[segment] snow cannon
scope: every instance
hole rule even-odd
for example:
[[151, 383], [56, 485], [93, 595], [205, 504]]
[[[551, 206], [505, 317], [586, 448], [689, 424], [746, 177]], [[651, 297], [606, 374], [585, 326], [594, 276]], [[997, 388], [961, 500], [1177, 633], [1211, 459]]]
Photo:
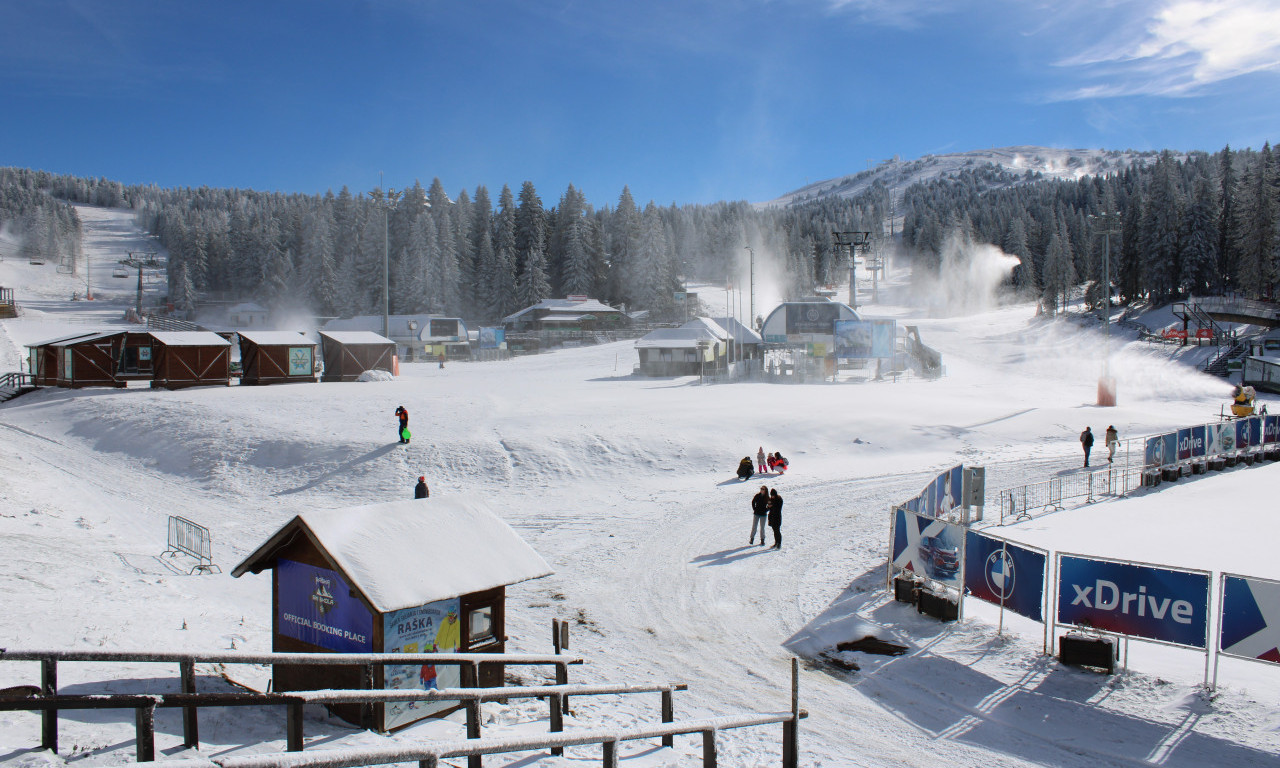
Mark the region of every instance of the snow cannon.
[[1233, 390], [1232, 396], [1231, 411], [1234, 416], [1240, 418], [1251, 416], [1255, 414], [1255, 404], [1256, 392], [1253, 386], [1246, 386], [1236, 385]]

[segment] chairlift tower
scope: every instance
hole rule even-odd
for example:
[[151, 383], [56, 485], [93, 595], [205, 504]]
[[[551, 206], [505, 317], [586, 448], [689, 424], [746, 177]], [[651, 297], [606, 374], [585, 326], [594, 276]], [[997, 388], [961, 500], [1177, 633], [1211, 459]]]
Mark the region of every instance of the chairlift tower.
[[861, 253], [868, 253], [871, 247], [871, 231], [850, 231], [846, 232], [832, 231], [833, 242], [837, 249], [844, 248], [848, 250], [849, 256], [849, 298], [848, 302], [851, 309], [857, 311], [856, 288], [856, 254]]
[[135, 310], [138, 316], [142, 317], [143, 277], [143, 268], [157, 268], [162, 265], [156, 258], [156, 251], [130, 251], [127, 258], [117, 262], [125, 267], [137, 269], [137, 281]]

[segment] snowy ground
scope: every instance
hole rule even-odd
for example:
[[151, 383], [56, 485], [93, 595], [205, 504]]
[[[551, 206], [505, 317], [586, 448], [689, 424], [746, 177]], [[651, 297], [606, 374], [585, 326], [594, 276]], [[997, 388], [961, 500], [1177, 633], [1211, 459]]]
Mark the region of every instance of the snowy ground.
[[[883, 595], [889, 505], [912, 496], [939, 470], [960, 461], [988, 466], [988, 491], [1071, 470], [1079, 461], [1076, 436], [1085, 425], [1133, 436], [1215, 419], [1227, 385], [1170, 360], [1167, 350], [1113, 335], [1120, 406], [1093, 407], [1104, 341], [1075, 322], [1039, 320], [1025, 304], [951, 318], [921, 318], [890, 289], [866, 314], [910, 320], [944, 356], [948, 377], [934, 382], [787, 385], [698, 385], [696, 378], [633, 378], [631, 343], [574, 349], [504, 362], [403, 366], [397, 382], [184, 390], [43, 390], [0, 406], [0, 588], [7, 597], [0, 646], [12, 648], [270, 649], [270, 578], [185, 575], [161, 563], [167, 515], [182, 514], [212, 528], [216, 561], [227, 571], [295, 512], [409, 497], [416, 476], [426, 474], [434, 495], [468, 492], [484, 496], [557, 570], [554, 576], [509, 588], [507, 631], [512, 651], [547, 652], [552, 618], [572, 622], [572, 650], [590, 660], [570, 675], [575, 682], [688, 682], [676, 699], [678, 717], [786, 709], [792, 651], [811, 654], [867, 627], [912, 649], [900, 658], [859, 656], [862, 672], [847, 673], [808, 663], [801, 669], [803, 766], [1280, 765], [1280, 668], [1224, 661], [1218, 693], [1203, 694], [1204, 655], [1133, 643], [1127, 673], [1110, 678], [1062, 667], [1042, 654], [1042, 626], [1012, 619], [998, 636], [995, 611], [969, 600], [964, 622], [942, 626]], [[1280, 567], [1264, 534], [1240, 540], [1239, 531], [1269, 531], [1280, 465], [1240, 469], [1129, 499], [1056, 513], [1000, 532], [1039, 546], [1280, 578]], [[16, 370], [22, 344], [121, 316], [132, 295], [102, 288], [103, 303], [75, 302], [52, 268], [0, 262], [0, 285], [15, 286], [25, 317], [0, 323], [0, 371]], [[133, 760], [132, 714], [63, 712], [60, 756], [40, 751], [37, 715], [0, 712], [0, 761], [12, 765], [119, 764]], [[786, 498], [783, 550], [775, 552], [742, 544], [750, 525], [749, 498], [761, 483], [732, 480], [736, 461], [761, 446], [787, 454], [793, 470], [764, 480]], [[281, 751], [285, 734], [281, 713], [210, 709], [201, 719], [202, 755]], [[84, 664], [59, 669], [66, 692], [176, 690], [175, 669]], [[315, 712], [305, 729], [314, 749], [462, 734], [457, 720], [418, 725], [388, 738], [357, 731]], [[600, 727], [655, 720], [656, 697], [575, 699], [573, 726]], [[777, 765], [779, 728], [724, 733], [719, 752], [726, 766]], [[486, 705], [486, 735], [545, 732], [545, 704]], [[701, 742], [678, 738], [674, 751], [630, 743], [623, 764], [637, 768], [694, 763]], [[111, 262], [123, 215], [85, 209], [88, 255]], [[488, 765], [586, 765], [599, 761], [599, 748], [576, 748], [564, 756], [486, 757]], [[164, 757], [185, 756], [177, 713], [161, 712], [156, 746]], [[0, 663], [0, 687], [38, 681], [36, 664]], [[393, 408], [403, 403], [412, 413], [413, 444], [395, 444]], [[201, 689], [216, 689], [222, 669], [201, 668]], [[237, 669], [237, 680], [262, 680], [261, 670]]]

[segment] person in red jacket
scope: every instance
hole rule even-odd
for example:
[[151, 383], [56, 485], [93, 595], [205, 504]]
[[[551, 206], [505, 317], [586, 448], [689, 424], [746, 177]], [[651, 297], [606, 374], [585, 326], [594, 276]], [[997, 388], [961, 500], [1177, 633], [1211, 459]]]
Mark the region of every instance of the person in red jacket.
[[399, 424], [398, 431], [399, 443], [407, 443], [411, 441], [406, 437], [409, 417], [407, 409], [402, 405], [397, 407], [394, 413], [398, 418]]

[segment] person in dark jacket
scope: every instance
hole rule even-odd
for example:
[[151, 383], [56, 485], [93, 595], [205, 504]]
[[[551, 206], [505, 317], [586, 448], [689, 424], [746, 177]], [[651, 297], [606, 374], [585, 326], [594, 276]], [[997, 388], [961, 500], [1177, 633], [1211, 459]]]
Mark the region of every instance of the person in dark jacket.
[[737, 476], [742, 480], [749, 479], [754, 473], [754, 466], [751, 461], [750, 457], [744, 457], [740, 462], [737, 471]]
[[774, 542], [772, 549], [781, 549], [782, 539], [781, 529], [782, 519], [783, 498], [777, 493], [776, 488], [770, 490], [770, 495], [767, 510], [767, 521], [773, 532]]
[[758, 493], [752, 497], [751, 504], [753, 515], [753, 520], [749, 544], [754, 544], [757, 527], [759, 530], [760, 545], [765, 546], [766, 524], [766, 518], [768, 510], [769, 495], [767, 487], [762, 485]]
[[1090, 427], [1086, 426], [1085, 430], [1081, 433], [1080, 440], [1084, 453], [1084, 468], [1089, 467], [1089, 457], [1091, 449], [1094, 443], [1094, 437]]
[[398, 428], [399, 443], [407, 443], [411, 441], [405, 435], [407, 430], [409, 415], [407, 409], [402, 406], [398, 406], [394, 413], [398, 418], [399, 427]]
[[414, 499], [422, 499], [429, 498], [429, 489], [425, 481], [425, 476], [420, 476], [414, 490]]

